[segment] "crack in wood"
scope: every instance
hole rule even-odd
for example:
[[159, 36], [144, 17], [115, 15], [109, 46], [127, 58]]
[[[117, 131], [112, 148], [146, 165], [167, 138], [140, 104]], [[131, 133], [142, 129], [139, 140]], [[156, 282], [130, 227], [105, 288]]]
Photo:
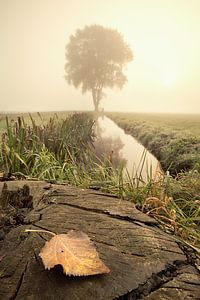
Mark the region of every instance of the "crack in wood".
[[200, 286], [200, 283], [192, 282], [184, 280], [181, 280], [181, 282], [191, 285], [198, 286]]
[[94, 241], [94, 243], [98, 245], [99, 244], [105, 245], [109, 247], [122, 254], [127, 255], [138, 257], [146, 257], [146, 255], [134, 253], [126, 252], [127, 251], [122, 251], [115, 246], [115, 245], [105, 242], [95, 241], [92, 239], [90, 239]]
[[190, 246], [191, 245], [185, 245], [183, 242], [185, 241], [177, 241], [177, 244], [179, 247], [183, 252], [186, 256], [187, 260], [188, 263], [192, 265], [197, 269], [197, 264], [198, 266], [197, 259], [198, 261], [197, 251]]
[[[86, 195], [95, 195], [108, 197], [115, 198], [119, 199], [119, 198], [116, 194], [101, 193], [100, 191], [100, 193], [96, 192], [90, 192], [88, 193], [83, 194]], [[127, 200], [125, 199], [120, 199], [121, 200]]]
[[21, 275], [17, 285], [16, 290], [14, 294], [10, 299], [10, 300], [14, 300], [16, 299], [21, 287], [22, 286], [24, 277], [28, 267], [29, 261], [28, 261], [25, 266], [24, 270]]
[[[136, 223], [134, 222], [139, 220], [138, 219], [133, 217], [134, 218], [132, 218], [128, 216], [123, 216], [116, 214], [112, 214], [111, 212], [104, 210], [95, 208], [91, 208], [85, 207], [75, 204], [65, 203], [59, 202], [58, 205], [61, 205], [73, 207], [79, 209], [86, 211], [95, 212], [93, 213], [103, 214], [115, 219], [121, 220], [133, 223]], [[157, 225], [152, 220], [152, 223], [149, 222], [144, 220], [142, 224], [154, 226]], [[139, 225], [141, 226], [143, 225]]]
[[[87, 191], [86, 190], [79, 193], [71, 193], [63, 192], [55, 190], [51, 191], [49, 191], [46, 195], [47, 197], [60, 196], [73, 196], [77, 198], [78, 198], [83, 195], [85, 196], [90, 195], [104, 196], [105, 197], [115, 198], [119, 199], [119, 198], [116, 194], [112, 194], [100, 192], [90, 191], [89, 192]], [[125, 199], [120, 199], [123, 200]]]
[[133, 290], [129, 292], [125, 295], [123, 295], [117, 298], [114, 299], [116, 300], [137, 300], [141, 299], [146, 296], [149, 295], [157, 290], [159, 290], [165, 283], [169, 282], [175, 278], [179, 275], [177, 272], [182, 266], [184, 266], [188, 265], [188, 263], [184, 261], [175, 261], [170, 264], [167, 265], [166, 268], [158, 273], [153, 273], [151, 277], [143, 284], [139, 285], [138, 288]]
[[[195, 290], [187, 288], [186, 288], [182, 286], [181, 287], [177, 286], [166, 286], [165, 289], [169, 289], [174, 290], [172, 289], [179, 290], [182, 292], [183, 291], [189, 292], [193, 292]], [[163, 288], [162, 286], [161, 289]]]
[[145, 246], [145, 248], [156, 249], [154, 250], [158, 249], [162, 251], [163, 251], [175, 254], [181, 254], [181, 252], [179, 252], [167, 249], [160, 247], [162, 248], [157, 247], [147, 246]]

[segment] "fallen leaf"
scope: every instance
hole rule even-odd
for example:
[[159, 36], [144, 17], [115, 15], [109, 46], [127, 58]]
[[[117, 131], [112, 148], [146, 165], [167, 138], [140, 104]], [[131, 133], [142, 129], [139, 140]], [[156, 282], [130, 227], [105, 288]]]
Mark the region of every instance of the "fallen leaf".
[[57, 265], [62, 265], [64, 273], [67, 275], [82, 276], [101, 274], [110, 272], [109, 268], [101, 261], [96, 250], [94, 245], [87, 235], [83, 232], [74, 230], [70, 230], [67, 234], [63, 234], [55, 235], [51, 240], [46, 242], [39, 255], [42, 259], [43, 262], [46, 269], [50, 269]]

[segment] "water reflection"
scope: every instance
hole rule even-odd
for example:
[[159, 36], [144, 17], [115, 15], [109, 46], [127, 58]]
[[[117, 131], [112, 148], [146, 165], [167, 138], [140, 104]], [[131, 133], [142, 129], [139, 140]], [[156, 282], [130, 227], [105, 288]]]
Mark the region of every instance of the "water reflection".
[[130, 135], [126, 134], [119, 126], [110, 119], [104, 116], [103, 118], [99, 117], [97, 121], [97, 130], [96, 128], [98, 138], [95, 143], [96, 152], [99, 158], [107, 158], [111, 162], [114, 167], [125, 166], [124, 176], [126, 177], [127, 171], [131, 178], [139, 177], [146, 182], [149, 176], [154, 179], [156, 175], [159, 171], [159, 163], [157, 159], [148, 151], [135, 139]]

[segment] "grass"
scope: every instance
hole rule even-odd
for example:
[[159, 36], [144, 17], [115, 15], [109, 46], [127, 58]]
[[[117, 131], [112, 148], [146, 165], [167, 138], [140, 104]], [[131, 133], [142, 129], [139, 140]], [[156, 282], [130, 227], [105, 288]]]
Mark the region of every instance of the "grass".
[[[93, 147], [94, 133], [94, 123], [92, 114], [80, 113], [82, 114], [64, 114], [61, 119], [58, 114], [45, 116], [39, 114], [35, 115], [10, 116], [3, 119], [4, 125], [1, 142], [0, 153], [0, 167], [3, 172], [13, 174], [17, 177], [22, 176], [28, 179], [36, 178], [42, 180], [52, 180], [56, 182], [65, 182], [79, 187], [100, 189], [105, 192], [110, 193], [124, 199], [134, 202], [139, 209], [159, 220], [161, 226], [183, 239], [195, 247], [200, 247], [200, 215], [199, 211], [200, 197], [200, 175], [198, 170], [192, 170], [187, 173], [179, 173], [176, 178], [169, 176], [160, 176], [155, 182], [150, 176], [146, 184], [139, 184], [143, 181], [138, 174], [127, 174], [126, 179], [123, 174], [123, 167], [114, 168], [108, 158], [101, 159], [97, 157]], [[141, 165], [144, 164], [145, 152], [141, 159]]]
[[40, 176], [49, 173], [49, 178], [52, 173], [54, 168], [56, 174], [61, 167], [63, 168], [71, 164], [83, 164], [88, 158], [93, 138], [93, 119], [86, 114], [75, 114], [67, 117], [61, 120], [55, 115], [42, 125], [38, 125], [31, 114], [30, 117], [30, 125], [25, 120], [24, 116], [19, 116], [16, 121], [7, 117], [5, 118], [6, 124], [6, 132], [2, 133], [1, 148], [0, 165], [6, 173], [14, 173], [19, 172], [25, 175]]

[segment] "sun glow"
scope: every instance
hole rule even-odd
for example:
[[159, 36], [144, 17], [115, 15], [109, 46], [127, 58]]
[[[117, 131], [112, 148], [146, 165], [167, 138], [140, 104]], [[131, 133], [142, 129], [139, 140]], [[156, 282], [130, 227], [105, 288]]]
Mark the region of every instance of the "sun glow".
[[163, 76], [163, 84], [168, 87], [169, 87], [175, 84], [176, 80], [176, 76], [173, 74], [165, 74], [167, 75]]

